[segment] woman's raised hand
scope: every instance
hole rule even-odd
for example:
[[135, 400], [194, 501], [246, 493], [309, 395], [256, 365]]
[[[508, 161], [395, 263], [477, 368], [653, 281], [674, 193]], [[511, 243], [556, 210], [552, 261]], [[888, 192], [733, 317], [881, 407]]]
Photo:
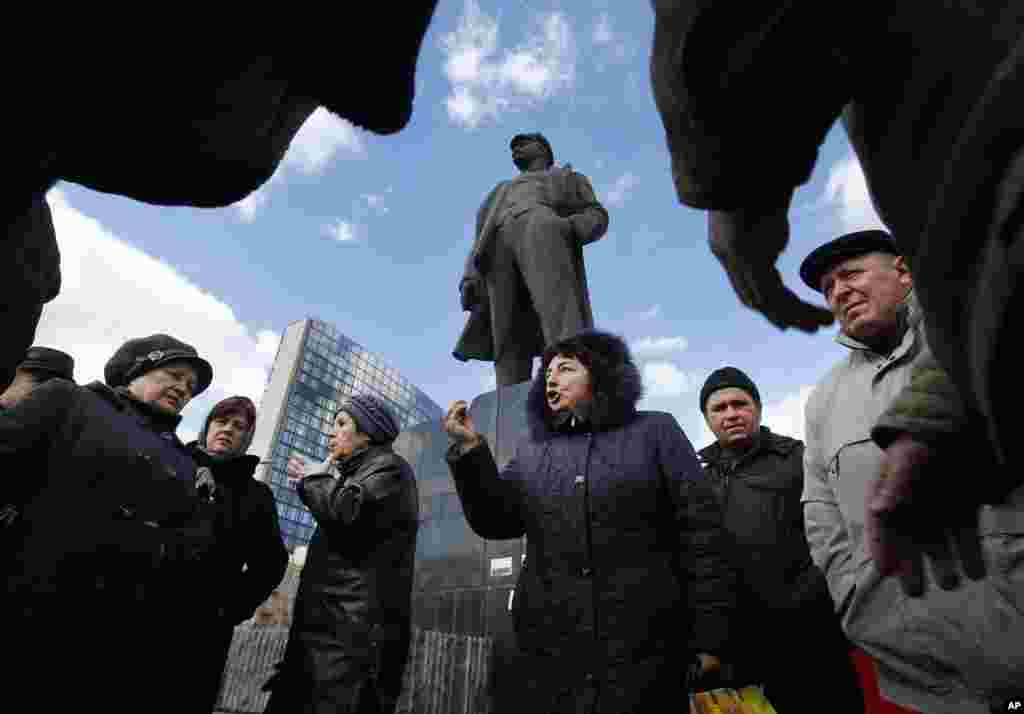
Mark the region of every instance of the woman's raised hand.
[[289, 482], [293, 485], [305, 478], [307, 465], [305, 459], [298, 455], [293, 454], [289, 459], [287, 466], [287, 475]]
[[472, 418], [468, 412], [468, 403], [462, 400], [456, 400], [451, 403], [447, 412], [442, 419], [442, 428], [453, 442], [459, 445], [460, 451], [464, 453], [476, 447], [482, 440], [481, 435], [477, 432]]

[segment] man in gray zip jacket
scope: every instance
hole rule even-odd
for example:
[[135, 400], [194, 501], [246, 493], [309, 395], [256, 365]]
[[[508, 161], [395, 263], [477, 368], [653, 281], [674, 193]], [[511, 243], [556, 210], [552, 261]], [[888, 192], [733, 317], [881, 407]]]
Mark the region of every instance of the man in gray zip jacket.
[[[879, 475], [883, 452], [871, 439], [871, 430], [892, 400], [911, 380], [911, 363], [924, 347], [924, 327], [912, 290], [913, 280], [891, 237], [881, 231], [862, 231], [839, 237], [810, 253], [800, 269], [807, 285], [822, 292], [841, 329], [836, 340], [851, 350], [818, 384], [807, 403], [803, 500], [806, 532], [814, 562], [824, 573], [843, 628], [850, 640], [875, 658], [882, 695], [895, 703], [924, 713], [967, 714], [1005, 711], [1007, 702], [1024, 695], [1024, 510], [1024, 489], [1017, 489], [1003, 505], [981, 507], [979, 543], [988, 564], [988, 576], [979, 580], [964, 579], [959, 589], [940, 576], [919, 598], [908, 597], [897, 577], [882, 577], [868, 553], [864, 524], [868, 485]], [[966, 477], [967, 453], [962, 460], [945, 465]]]

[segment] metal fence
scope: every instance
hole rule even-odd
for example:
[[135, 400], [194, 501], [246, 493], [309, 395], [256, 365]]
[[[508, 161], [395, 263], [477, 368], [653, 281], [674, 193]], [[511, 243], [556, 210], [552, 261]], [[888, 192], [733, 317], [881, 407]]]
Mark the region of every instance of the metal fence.
[[[492, 642], [490, 638], [423, 630], [414, 627], [402, 695], [396, 711], [403, 714], [490, 714], [490, 702], [487, 690]], [[288, 634], [287, 626], [262, 626], [242, 625], [235, 629], [216, 711], [234, 714], [255, 714], [263, 711], [270, 695], [259, 690], [273, 672], [275, 663], [283, 656]]]

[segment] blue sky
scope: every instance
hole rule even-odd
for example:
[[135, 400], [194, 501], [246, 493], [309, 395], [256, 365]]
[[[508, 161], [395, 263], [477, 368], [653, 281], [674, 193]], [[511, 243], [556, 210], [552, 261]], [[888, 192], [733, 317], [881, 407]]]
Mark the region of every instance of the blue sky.
[[[165, 331], [195, 344], [215, 364], [215, 387], [185, 410], [184, 435], [194, 433], [212, 400], [236, 392], [259, 398], [279, 337], [289, 322], [309, 316], [324, 319], [387, 360], [444, 407], [453, 398], [472, 398], [493, 384], [491, 364], [456, 362], [450, 354], [467, 315], [459, 309], [457, 286], [472, 237], [476, 208], [495, 183], [514, 174], [507, 143], [513, 134], [540, 130], [551, 140], [557, 159], [588, 175], [611, 217], [608, 235], [584, 251], [597, 326], [621, 334], [636, 348], [649, 394], [643, 406], [673, 412], [698, 448], [709, 440], [697, 409], [697, 393], [706, 374], [725, 363], [740, 366], [757, 381], [765, 401], [765, 422], [783, 433], [802, 435], [802, 408], [809, 388], [843, 353], [829, 329], [812, 336], [778, 330], [739, 304], [706, 244], [705, 214], [680, 205], [674, 194], [663, 131], [651, 97], [648, 74], [652, 16], [646, 3], [595, 2], [582, 11], [575, 2], [441, 2], [423, 45], [418, 67], [416, 108], [407, 129], [385, 138], [362, 132], [320, 110], [306, 123], [272, 181], [238, 205], [217, 209], [151, 206], [62, 182], [49, 195], [63, 257], [64, 291], [45, 311], [36, 342], [65, 349], [77, 357], [80, 382], [100, 377], [104, 361], [123, 339]], [[814, 247], [843, 231], [878, 224], [844, 134], [836, 126], [822, 146], [815, 174], [794, 200], [791, 242], [778, 267], [802, 297], [821, 300], [797, 279], [798, 262]], [[753, 108], [750, 131], [757, 131], [756, 114], [776, 107]]]

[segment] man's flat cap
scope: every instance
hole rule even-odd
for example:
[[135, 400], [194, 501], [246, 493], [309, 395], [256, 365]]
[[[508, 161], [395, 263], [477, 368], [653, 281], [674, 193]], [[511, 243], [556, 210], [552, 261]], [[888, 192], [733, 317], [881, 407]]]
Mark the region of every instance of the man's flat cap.
[[848, 259], [872, 252], [881, 252], [902, 255], [890, 234], [882, 230], [863, 230], [843, 235], [813, 250], [803, 261], [799, 270], [800, 277], [811, 289], [821, 292], [821, 278], [837, 264]]
[[17, 368], [37, 372], [44, 372], [52, 376], [73, 381], [74, 360], [71, 355], [59, 350], [38, 346], [33, 346], [26, 353], [25, 359], [19, 364]]

